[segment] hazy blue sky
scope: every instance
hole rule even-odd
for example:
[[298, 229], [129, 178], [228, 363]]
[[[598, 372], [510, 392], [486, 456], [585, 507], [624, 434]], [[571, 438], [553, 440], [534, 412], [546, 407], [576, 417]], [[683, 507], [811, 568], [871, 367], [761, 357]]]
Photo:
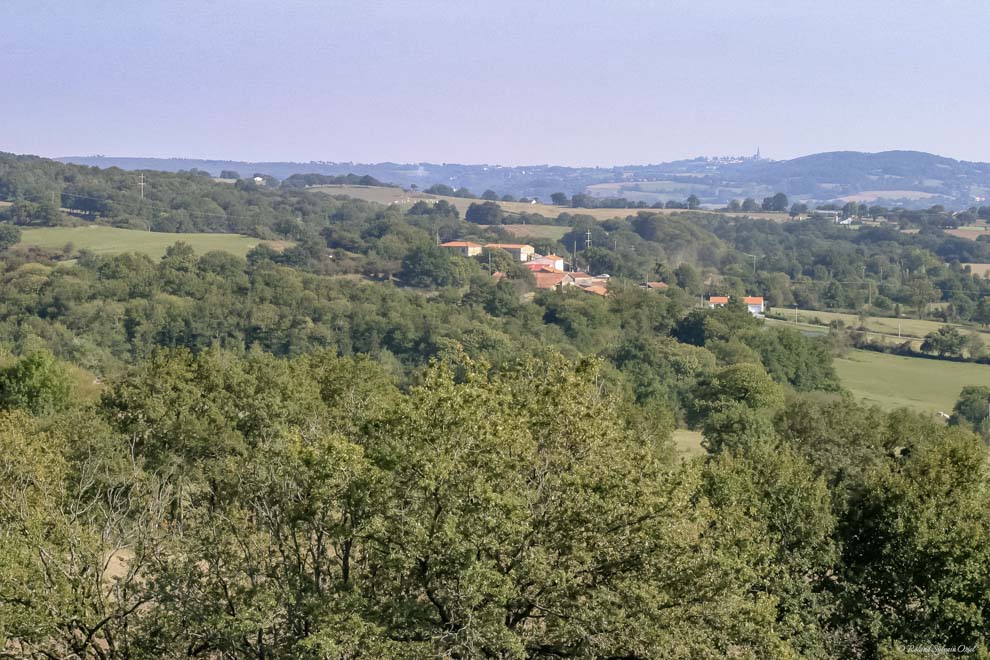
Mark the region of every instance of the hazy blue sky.
[[743, 0], [518, 2], [442, 1], [402, 2], [207, 1], [3, 0], [0, 10], [0, 150], [53, 156], [90, 154], [207, 157], [253, 160], [415, 161], [493, 163], [623, 164], [656, 162], [697, 155], [752, 153], [759, 144], [764, 154], [778, 159], [825, 150], [919, 149], [970, 160], [990, 160], [990, 38], [990, 3], [982, 0], [760, 2]]

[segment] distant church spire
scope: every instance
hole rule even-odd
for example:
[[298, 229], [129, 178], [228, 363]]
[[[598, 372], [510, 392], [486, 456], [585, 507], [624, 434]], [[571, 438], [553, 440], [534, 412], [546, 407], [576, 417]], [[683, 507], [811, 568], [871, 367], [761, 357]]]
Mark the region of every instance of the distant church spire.
[[755, 160], [760, 160], [761, 158], [761, 156], [760, 147], [758, 146], [755, 157]]

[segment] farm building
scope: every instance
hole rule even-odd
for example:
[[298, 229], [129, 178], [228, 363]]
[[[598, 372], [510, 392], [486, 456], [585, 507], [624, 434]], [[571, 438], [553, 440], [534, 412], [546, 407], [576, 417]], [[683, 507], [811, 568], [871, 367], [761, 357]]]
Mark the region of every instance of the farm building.
[[479, 255], [482, 253], [483, 246], [476, 243], [464, 241], [450, 241], [440, 245], [440, 247], [450, 250], [461, 256], [469, 257]]

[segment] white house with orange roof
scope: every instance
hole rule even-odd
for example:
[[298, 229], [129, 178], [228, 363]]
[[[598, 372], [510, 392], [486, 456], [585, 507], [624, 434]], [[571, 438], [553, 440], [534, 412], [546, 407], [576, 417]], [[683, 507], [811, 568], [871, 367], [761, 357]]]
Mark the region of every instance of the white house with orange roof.
[[746, 304], [749, 312], [755, 316], [762, 317], [765, 309], [763, 297], [752, 296], [748, 296], [743, 299], [744, 304]]
[[558, 271], [564, 271], [565, 258], [554, 254], [542, 256], [534, 256], [529, 263], [548, 266]]
[[[755, 316], [760, 317], [764, 316], [765, 307], [764, 298], [756, 296], [745, 296], [743, 301], [750, 313]], [[729, 300], [729, 296], [710, 296], [707, 300], [707, 307], [711, 308], [722, 307], [728, 304]]]
[[511, 244], [491, 243], [483, 246], [489, 248], [496, 248], [504, 250], [508, 252], [517, 260], [521, 262], [526, 262], [533, 258], [535, 250], [532, 246], [524, 244]]

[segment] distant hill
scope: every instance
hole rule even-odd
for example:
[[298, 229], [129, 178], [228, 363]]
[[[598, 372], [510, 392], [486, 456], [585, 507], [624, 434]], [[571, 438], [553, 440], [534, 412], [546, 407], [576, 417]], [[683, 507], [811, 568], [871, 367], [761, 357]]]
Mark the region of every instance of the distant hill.
[[852, 200], [891, 206], [924, 207], [939, 204], [956, 209], [985, 204], [990, 195], [990, 163], [965, 162], [917, 151], [891, 151], [876, 153], [843, 151], [816, 154], [780, 161], [757, 158], [699, 158], [658, 164], [605, 167], [569, 167], [546, 165], [514, 166], [419, 163], [287, 162], [250, 162], [215, 160], [100, 157], [64, 157], [60, 161], [94, 166], [173, 171], [201, 169], [217, 176], [224, 170], [234, 170], [248, 177], [260, 172], [283, 180], [296, 175], [340, 176], [350, 174], [371, 177], [380, 182], [423, 189], [439, 182], [479, 194], [488, 188], [498, 193], [547, 200], [553, 192], [578, 193], [584, 191], [599, 197], [620, 197], [650, 203], [697, 195], [705, 205], [722, 205], [733, 199], [752, 197], [758, 200], [781, 191], [794, 200], [816, 203]]

